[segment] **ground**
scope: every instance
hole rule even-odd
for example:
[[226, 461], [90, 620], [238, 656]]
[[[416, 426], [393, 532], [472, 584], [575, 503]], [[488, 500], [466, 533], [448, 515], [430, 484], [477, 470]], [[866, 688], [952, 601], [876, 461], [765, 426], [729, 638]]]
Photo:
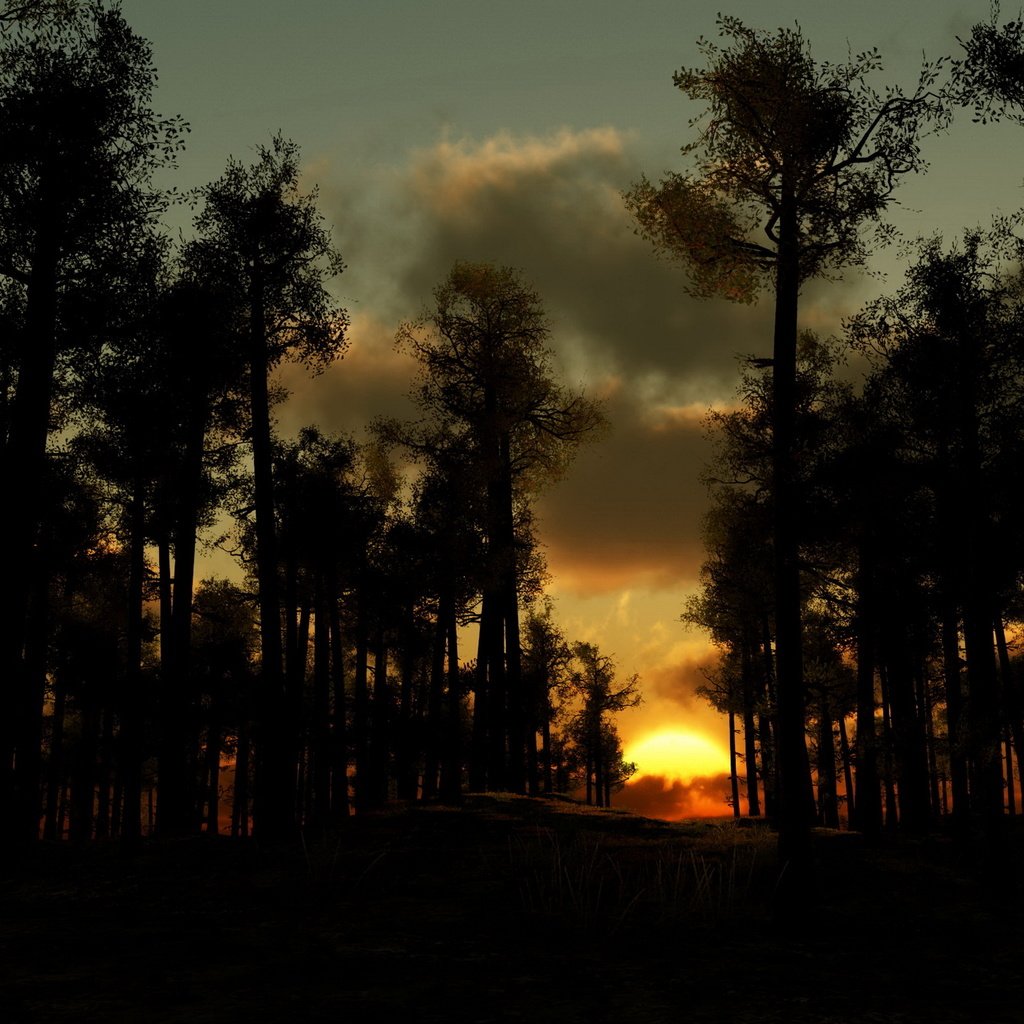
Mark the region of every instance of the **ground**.
[[276, 847], [221, 838], [142, 842], [135, 850], [112, 844], [45, 844], [5, 865], [0, 887], [0, 1023], [23, 1024], [64, 1021], [157, 1024], [316, 1021], [512, 1024], [729, 1022], [733, 1024], [946, 1024], [1018, 1024], [1024, 1017], [1024, 943], [1016, 899], [968, 873], [944, 836], [867, 848], [855, 834], [817, 833], [815, 895], [797, 927], [782, 929], [771, 915], [777, 872], [774, 835], [754, 821], [660, 823], [624, 813], [591, 811], [563, 801], [477, 796], [460, 808], [413, 806], [365, 816], [342, 830]]

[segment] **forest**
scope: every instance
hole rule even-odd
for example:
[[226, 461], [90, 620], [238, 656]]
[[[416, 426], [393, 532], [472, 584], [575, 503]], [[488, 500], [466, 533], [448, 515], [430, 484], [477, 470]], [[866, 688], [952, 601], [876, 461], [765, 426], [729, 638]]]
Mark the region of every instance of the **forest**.
[[[419, 367], [410, 385], [418, 419], [376, 418], [363, 442], [312, 423], [290, 438], [277, 431], [275, 410], [287, 395], [276, 371], [292, 362], [315, 375], [345, 356], [348, 318], [329, 288], [344, 268], [295, 144], [279, 132], [206, 186], [181, 194], [166, 186], [190, 132], [182, 116], [155, 112], [153, 51], [114, 3], [35, 0], [0, 11], [0, 532], [8, 540], [0, 599], [0, 822], [4, 849], [224, 835], [272, 844], [333, 834], [390, 807], [458, 806], [482, 793], [569, 797], [604, 809], [637, 768], [625, 759], [614, 716], [641, 701], [640, 679], [619, 673], [612, 653], [568, 636], [558, 623], [534, 516], [537, 496], [610, 427], [602, 402], [560, 380], [541, 292], [516, 269], [467, 257], [443, 269], [422, 313], [402, 325], [394, 344]], [[774, 912], [785, 919], [813, 901], [816, 835], [842, 828], [869, 845], [948, 835], [961, 865], [1006, 884], [1013, 873], [1013, 819], [1023, 814], [1024, 684], [1020, 655], [1024, 543], [1017, 525], [1024, 445], [1024, 212], [949, 238], [902, 239], [905, 281], [845, 320], [842, 337], [821, 337], [800, 325], [800, 294], [809, 281], [834, 279], [895, 240], [885, 218], [905, 178], [926, 170], [921, 141], [955, 127], [954, 114], [1024, 123], [1024, 23], [994, 12], [946, 57], [923, 64], [915, 91], [876, 87], [883, 63], [873, 49], [839, 64], [816, 62], [799, 27], [765, 32], [720, 15], [717, 42], [701, 40], [704, 66], [677, 71], [674, 86], [704, 108], [682, 150], [687, 170], [636, 182], [621, 199], [657, 255], [680, 264], [679, 285], [700, 298], [773, 303], [772, 356], [746, 359], [733, 406], [707, 414], [717, 452], [704, 477], [711, 496], [699, 590], [681, 617], [708, 633], [719, 654], [701, 695], [729, 720], [733, 815], [770, 826], [779, 843]], [[239, 576], [197, 578], [204, 549], [231, 550]], [[164, 223], [170, 206], [185, 204], [192, 230], [175, 236]]]

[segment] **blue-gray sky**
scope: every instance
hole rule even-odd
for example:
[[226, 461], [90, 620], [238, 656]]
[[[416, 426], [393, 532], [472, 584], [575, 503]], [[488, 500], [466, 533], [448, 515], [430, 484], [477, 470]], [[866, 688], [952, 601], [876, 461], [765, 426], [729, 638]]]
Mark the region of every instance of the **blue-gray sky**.
[[[684, 633], [677, 619], [700, 562], [699, 521], [706, 497], [697, 477], [709, 451], [699, 421], [708, 405], [732, 400], [737, 354], [770, 351], [770, 301], [751, 308], [688, 298], [679, 269], [660, 263], [633, 233], [619, 194], [640, 176], [683, 167], [678, 148], [691, 138], [686, 120], [695, 113], [671, 82], [675, 69], [699, 64], [698, 36], [715, 37], [719, 0], [376, 0], [293, 0], [289, 5], [258, 0], [125, 0], [122, 8], [133, 26], [153, 43], [160, 80], [157, 108], [186, 118], [193, 128], [173, 180], [184, 191], [219, 175], [229, 154], [245, 160], [278, 129], [301, 145], [308, 184], [319, 184], [322, 208], [349, 267], [334, 289], [352, 316], [351, 349], [343, 361], [312, 383], [298, 371], [285, 371], [293, 397], [279, 414], [282, 432], [313, 422], [358, 433], [373, 414], [404, 412], [412, 367], [391, 348], [398, 322], [416, 315], [455, 259], [489, 260], [518, 267], [539, 291], [551, 316], [553, 344], [567, 378], [607, 397], [613, 435], [581, 455], [567, 477], [541, 500], [541, 526], [563, 623], [574, 638], [597, 640], [644, 680], [648, 705], [621, 723], [627, 740], [674, 722], [709, 734], [725, 732], [689, 696], [707, 650], [702, 637]], [[817, 59], [835, 61], [876, 46], [886, 65], [876, 84], [912, 88], [922, 61], [960, 52], [956, 39], [988, 15], [988, 2], [759, 3], [742, 0], [725, 8], [756, 28], [801, 25]], [[947, 132], [924, 143], [931, 170], [902, 184], [893, 219], [907, 234], [959, 231], [1024, 205], [1024, 126], [974, 126], [965, 114]], [[807, 289], [803, 323], [828, 333], [870, 296], [900, 283], [899, 260], [889, 251], [875, 262], [891, 274], [887, 283], [860, 276]], [[184, 208], [170, 215], [175, 225], [189, 222]]]

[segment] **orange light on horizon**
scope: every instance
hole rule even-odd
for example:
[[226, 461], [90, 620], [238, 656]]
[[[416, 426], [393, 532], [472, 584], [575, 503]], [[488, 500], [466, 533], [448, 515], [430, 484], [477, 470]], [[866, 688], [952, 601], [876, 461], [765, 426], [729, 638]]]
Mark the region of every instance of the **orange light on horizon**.
[[624, 753], [625, 760], [635, 762], [637, 766], [637, 776], [649, 775], [689, 782], [696, 778], [713, 776], [730, 772], [729, 755], [720, 745], [697, 732], [675, 727], [660, 730], [633, 741], [626, 746]]

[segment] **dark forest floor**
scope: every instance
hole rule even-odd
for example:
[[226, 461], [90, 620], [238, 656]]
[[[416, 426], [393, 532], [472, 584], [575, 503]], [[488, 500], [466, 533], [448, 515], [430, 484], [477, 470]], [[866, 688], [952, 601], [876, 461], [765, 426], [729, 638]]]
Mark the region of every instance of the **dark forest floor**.
[[[273, 849], [225, 838], [143, 842], [134, 852], [113, 844], [42, 845], [0, 877], [0, 1024], [95, 1021], [152, 1024], [307, 1021], [567, 1024], [571, 1022], [734, 1022], [738, 1024], [912, 1024], [1020, 1024], [1024, 1019], [1024, 934], [1018, 901], [959, 870], [952, 846], [941, 837], [866, 849], [854, 834], [816, 834], [816, 903], [796, 930], [780, 931], [769, 911], [778, 874], [773, 835], [751, 822], [658, 823], [623, 813], [589, 811], [564, 802], [480, 796], [461, 809], [421, 807], [365, 816], [340, 832]], [[1014, 873], [1024, 875], [1024, 836], [1015, 833]]]

